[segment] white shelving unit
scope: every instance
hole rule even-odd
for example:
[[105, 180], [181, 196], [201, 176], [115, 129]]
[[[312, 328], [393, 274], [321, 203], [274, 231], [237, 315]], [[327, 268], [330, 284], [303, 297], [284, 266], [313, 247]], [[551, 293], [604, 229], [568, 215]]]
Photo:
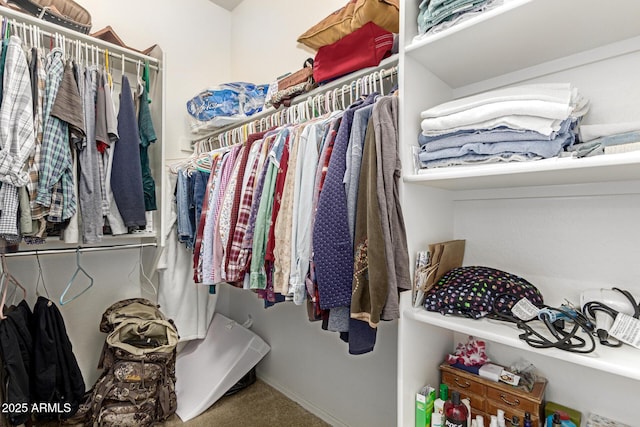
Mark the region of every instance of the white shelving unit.
[[[640, 252], [635, 246], [640, 236], [640, 152], [582, 158], [555, 158], [542, 161], [414, 170], [411, 146], [416, 146], [420, 127], [420, 112], [445, 101], [504, 86], [535, 82], [571, 82], [592, 103], [584, 123], [610, 123], [640, 120], [640, 3], [633, 0], [623, 0], [607, 6], [592, 0], [505, 0], [502, 6], [437, 34], [416, 40], [418, 2], [404, 1], [401, 6], [400, 88], [401, 92], [401, 157], [403, 164], [403, 203], [410, 254], [426, 248], [429, 243], [452, 239], [467, 239], [464, 265], [487, 265], [517, 274], [538, 286], [549, 305], [559, 304], [566, 298], [576, 303], [583, 288], [619, 286], [640, 295], [638, 256]], [[640, 387], [640, 350], [627, 346], [612, 349], [600, 346], [591, 354], [575, 354], [560, 350], [536, 350], [520, 340], [515, 326], [490, 320], [460, 319], [411, 307], [409, 294], [402, 294], [398, 358], [398, 426], [414, 425], [415, 392], [425, 384], [437, 385], [440, 381], [438, 367], [457, 343], [472, 335], [487, 341], [489, 354], [497, 363], [508, 364], [521, 357], [531, 361], [549, 380], [545, 399], [576, 408], [585, 416], [591, 411], [637, 426], [634, 402]]]

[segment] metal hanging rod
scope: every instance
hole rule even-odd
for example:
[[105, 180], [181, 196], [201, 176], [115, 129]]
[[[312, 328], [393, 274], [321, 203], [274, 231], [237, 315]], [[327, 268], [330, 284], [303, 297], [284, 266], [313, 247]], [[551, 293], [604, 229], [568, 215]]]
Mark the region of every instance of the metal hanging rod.
[[141, 243], [139, 244], [128, 244], [104, 246], [84, 247], [53, 249], [48, 249], [25, 251], [21, 251], [4, 254], [1, 255], [6, 257], [23, 256], [44, 255], [83, 252], [93, 252], [128, 249], [133, 249], [145, 247], [157, 247], [157, 243]]
[[23, 28], [28, 33], [30, 24], [39, 28], [39, 33], [51, 39], [55, 39], [57, 34], [62, 35], [66, 38], [75, 41], [80, 41], [83, 45], [96, 48], [100, 54], [104, 54], [106, 49], [109, 51], [109, 55], [118, 60], [124, 60], [131, 63], [136, 64], [140, 61], [149, 61], [149, 67], [154, 70], [159, 70], [159, 62], [158, 58], [146, 55], [140, 52], [89, 36], [57, 25], [9, 8], [2, 8], [0, 11], [0, 17], [5, 17], [9, 19], [11, 25], [17, 24], [18, 28]]

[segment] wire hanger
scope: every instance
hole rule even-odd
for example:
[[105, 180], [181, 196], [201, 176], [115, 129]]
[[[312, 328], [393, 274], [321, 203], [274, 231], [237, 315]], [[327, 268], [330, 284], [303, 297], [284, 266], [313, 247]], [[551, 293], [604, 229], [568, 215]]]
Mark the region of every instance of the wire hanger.
[[104, 49], [104, 55], [105, 71], [107, 75], [107, 77], [109, 88], [113, 89], [113, 81], [109, 65], [109, 53], [108, 49]]
[[137, 60], [136, 71], [136, 75], [137, 93], [142, 94], [144, 89], [144, 85], [141, 72], [142, 64], [141, 60]]
[[[139, 260], [139, 270], [143, 280], [140, 281], [140, 285], [141, 291], [146, 291], [153, 294], [153, 295], [157, 296], [157, 289], [153, 282], [147, 275], [145, 271], [142, 259], [143, 255], [143, 249], [144, 248], [140, 247]], [[128, 276], [130, 280], [132, 275], [136, 270], [134, 265]]]
[[40, 288], [40, 283], [44, 289], [47, 299], [51, 299], [47, 288], [45, 283], [44, 276], [40, 260], [38, 251], [36, 249], [36, 259], [38, 267], [38, 276], [36, 284], [36, 296], [41, 296], [39, 288]]
[[6, 317], [3, 312], [6, 300], [7, 290], [9, 284], [13, 284], [17, 289], [21, 289], [23, 292], [23, 299], [26, 299], [27, 295], [26, 290], [8, 270], [6, 263], [6, 258], [3, 253], [1, 256], [2, 273], [0, 276], [0, 288], [4, 287], [3, 288], [2, 293], [2, 298], [0, 302], [0, 319], [5, 319]]
[[125, 73], [125, 55], [123, 54], [121, 54], [121, 78], [124, 77]]
[[[80, 264], [80, 249], [79, 246], [76, 250], [76, 269], [74, 273], [60, 297], [59, 301], [62, 306], [74, 300], [80, 296], [88, 290], [93, 286], [94, 279]], [[81, 273], [89, 279], [89, 285], [87, 286], [81, 291], [67, 300], [64, 299], [67, 293], [70, 289], [79, 273]]]

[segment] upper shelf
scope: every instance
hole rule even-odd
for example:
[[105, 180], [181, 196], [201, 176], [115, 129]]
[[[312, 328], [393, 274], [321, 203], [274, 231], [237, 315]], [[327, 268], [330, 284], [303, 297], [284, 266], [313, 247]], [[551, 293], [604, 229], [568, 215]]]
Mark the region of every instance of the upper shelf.
[[482, 339], [507, 345], [511, 347], [540, 354], [544, 356], [558, 359], [595, 369], [615, 374], [636, 380], [640, 380], [640, 367], [637, 362], [640, 355], [640, 350], [627, 345], [617, 348], [610, 348], [598, 344], [596, 348], [592, 353], [584, 354], [573, 353], [557, 349], [538, 349], [531, 347], [518, 338], [520, 331], [512, 324], [484, 319], [477, 320], [451, 316], [444, 316], [439, 313], [429, 312], [421, 308], [406, 308], [403, 314], [405, 318], [446, 329], [463, 333]]
[[423, 169], [418, 174], [404, 175], [404, 181], [434, 187], [452, 190], [471, 190], [487, 188], [501, 188], [590, 183], [635, 180], [640, 179], [640, 151], [624, 153], [609, 154], [583, 158], [561, 157], [533, 161], [498, 163], [490, 164]]
[[452, 88], [458, 88], [599, 47], [640, 35], [640, 2], [636, 0], [618, 0], [610, 4], [594, 0], [505, 0], [505, 4], [446, 30], [405, 46], [406, 55], [418, 61]]

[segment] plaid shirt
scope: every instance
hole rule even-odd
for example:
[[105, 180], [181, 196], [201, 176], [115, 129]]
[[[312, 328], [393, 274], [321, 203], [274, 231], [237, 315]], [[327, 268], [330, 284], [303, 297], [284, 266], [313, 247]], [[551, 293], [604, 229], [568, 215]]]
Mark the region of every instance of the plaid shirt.
[[247, 227], [242, 243], [242, 248], [238, 258], [238, 263], [242, 270], [241, 274], [245, 274], [249, 271], [252, 257], [253, 243], [256, 219], [268, 170], [268, 156], [272, 149], [277, 137], [277, 133], [272, 133], [264, 138], [261, 153], [256, 170], [256, 178], [251, 205]]
[[27, 162], [35, 144], [31, 84], [26, 56], [22, 48], [20, 39], [16, 36], [11, 36], [6, 49], [6, 59], [3, 78], [3, 100], [0, 112], [0, 180], [3, 184], [0, 193], [1, 204], [0, 227], [0, 234], [7, 239], [14, 240], [19, 239], [17, 226], [18, 204], [18, 187], [29, 184], [29, 175], [27, 169]]
[[45, 122], [42, 146], [42, 160], [40, 180], [38, 188], [37, 203], [50, 208], [48, 220], [52, 222], [61, 222], [72, 217], [76, 210], [76, 202], [74, 194], [74, 186], [72, 172], [72, 161], [69, 143], [69, 137], [68, 124], [50, 114], [58, 92], [64, 71], [64, 67], [61, 50], [56, 48], [50, 52], [48, 58], [47, 79], [44, 112]]
[[218, 192], [218, 196], [214, 202], [215, 209], [214, 218], [213, 242], [212, 246], [213, 250], [213, 266], [212, 277], [213, 283], [219, 283], [222, 279], [222, 249], [218, 224], [227, 221], [229, 211], [222, 210], [222, 206], [229, 183], [232, 178], [232, 174], [236, 160], [241, 147], [239, 146], [234, 146], [224, 160], [224, 163], [220, 172], [220, 176]]
[[[260, 155], [256, 155], [253, 162], [249, 166], [247, 173], [249, 173], [245, 189], [238, 196], [239, 201], [237, 209], [236, 221], [226, 260], [226, 278], [229, 283], [240, 282], [244, 279], [245, 263], [241, 257], [241, 253], [243, 253], [243, 242], [249, 223], [258, 166], [260, 162]], [[254, 143], [258, 145], [262, 148], [263, 144], [262, 138], [264, 133], [250, 135], [249, 141], [250, 145]]]
[[4, 71], [3, 100], [0, 110], [0, 181], [19, 187], [27, 185], [30, 181], [27, 169], [27, 161], [34, 148], [35, 142], [33, 118], [31, 83], [26, 56], [22, 48], [20, 39], [16, 36], [11, 36], [7, 47], [5, 67]]
[[[243, 250], [248, 249], [249, 253], [251, 252], [254, 232], [255, 230], [255, 220], [259, 206], [266, 177], [267, 169], [268, 169], [267, 156], [272, 149], [277, 137], [277, 133], [274, 133], [265, 137], [259, 162], [256, 172], [257, 180], [255, 186], [253, 199], [249, 215], [248, 225], [242, 245]], [[249, 260], [247, 257], [245, 266], [247, 269]]]
[[45, 94], [45, 88], [46, 74], [43, 59], [43, 53], [41, 49], [32, 49], [32, 85], [36, 96], [33, 103], [34, 107], [35, 148], [28, 161], [30, 182], [26, 185], [29, 193], [32, 219], [43, 219], [48, 213], [44, 207], [36, 203], [38, 182], [39, 182], [39, 172], [41, 161], [41, 147], [43, 136], [43, 106]]

